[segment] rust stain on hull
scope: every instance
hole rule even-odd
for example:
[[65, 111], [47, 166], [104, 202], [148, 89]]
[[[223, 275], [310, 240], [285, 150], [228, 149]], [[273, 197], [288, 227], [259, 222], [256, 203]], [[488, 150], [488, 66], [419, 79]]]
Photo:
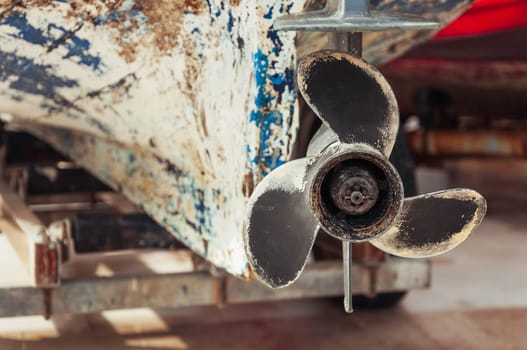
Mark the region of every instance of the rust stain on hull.
[[[89, 22], [96, 26], [100, 24], [101, 17], [112, 14], [104, 23], [107, 27], [116, 29], [118, 33], [115, 38], [122, 48], [121, 54], [127, 62], [133, 62], [136, 57], [136, 50], [139, 45], [150, 44], [162, 51], [167, 51], [181, 44], [180, 29], [186, 16], [190, 14], [199, 15], [207, 6], [205, 1], [199, 0], [159, 0], [155, 1], [143, 0], [134, 0], [131, 8], [124, 7], [124, 0], [77, 0], [68, 2], [70, 9], [68, 16], [82, 19], [86, 26]], [[0, 8], [5, 8], [0, 13], [0, 20], [13, 11], [37, 7], [43, 8], [48, 7], [52, 9], [58, 6], [57, 1], [45, 0], [10, 0], [0, 2]], [[138, 11], [145, 17], [149, 28], [149, 40], [144, 40], [144, 34], [137, 18], [130, 18], [130, 16]]]
[[193, 14], [197, 14], [204, 9], [205, 2], [200, 0], [185, 0], [181, 1], [163, 0], [152, 1], [150, 0], [135, 0], [135, 4], [134, 9], [141, 11], [148, 19], [148, 23], [152, 26], [152, 31], [154, 35], [153, 42], [160, 50], [165, 50], [170, 49], [178, 45], [179, 28], [184, 19], [184, 15], [189, 13]]

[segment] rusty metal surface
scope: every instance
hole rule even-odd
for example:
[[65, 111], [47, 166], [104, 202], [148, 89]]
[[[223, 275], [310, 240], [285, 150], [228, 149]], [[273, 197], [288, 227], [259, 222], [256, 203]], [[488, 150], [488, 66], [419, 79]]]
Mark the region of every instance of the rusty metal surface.
[[44, 288], [55, 287], [60, 283], [59, 267], [61, 258], [58, 244], [49, 236], [45, 227], [35, 215], [29, 210], [20, 197], [4, 184], [0, 181], [0, 200], [2, 212], [2, 216], [0, 226], [2, 233], [6, 234], [14, 249], [24, 265], [28, 274], [29, 280], [32, 285], [38, 288]]
[[492, 130], [468, 131], [430, 130], [425, 132], [413, 132], [408, 135], [412, 151], [419, 156], [455, 157], [462, 156], [490, 156], [524, 158], [527, 157], [527, 131], [494, 131]]
[[[269, 301], [273, 300], [323, 297], [343, 295], [341, 261], [310, 264], [296, 284], [286, 289], [274, 290], [255, 282], [247, 283], [233, 277], [214, 277], [205, 272], [134, 277], [103, 278], [80, 280], [64, 280], [62, 285], [51, 293], [51, 300], [54, 314], [73, 313], [92, 313], [115, 309], [147, 307], [164, 308], [200, 305], [211, 305]], [[400, 291], [419, 288], [426, 288], [430, 282], [430, 264], [426, 261], [410, 261], [393, 258], [377, 270], [377, 292]], [[0, 302], [0, 317], [6, 317], [41, 314], [42, 310], [41, 299], [38, 290], [27, 287], [0, 289], [0, 300], [9, 302]], [[355, 292], [362, 295], [368, 291], [369, 277], [364, 266], [354, 265], [353, 270]]]
[[414, 16], [406, 16], [406, 14], [395, 14], [384, 11], [380, 11], [370, 10], [370, 0], [326, 0], [324, 9], [308, 10], [298, 13], [287, 15], [279, 18], [274, 22], [274, 26], [277, 30], [296, 31], [350, 32], [359, 31], [363, 32], [374, 31], [382, 31], [390, 29], [402, 29], [406, 30], [417, 29], [435, 29], [439, 27], [439, 23]]
[[384, 260], [386, 256], [383, 251], [366, 242], [367, 243], [358, 243], [353, 245], [353, 261], [358, 263], [365, 264], [372, 264], [376, 265]]

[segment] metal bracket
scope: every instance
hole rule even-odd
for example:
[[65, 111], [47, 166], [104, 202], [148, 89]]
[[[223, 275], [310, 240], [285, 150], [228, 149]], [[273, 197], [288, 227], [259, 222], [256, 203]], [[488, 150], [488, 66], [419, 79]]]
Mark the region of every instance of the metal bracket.
[[[342, 295], [342, 267], [339, 261], [328, 260], [309, 265], [296, 283], [287, 288], [271, 289], [256, 281], [249, 282], [230, 276], [220, 276], [216, 277], [205, 271], [198, 271], [186, 273], [154, 274], [135, 276], [124, 276], [66, 279], [50, 296], [54, 314], [71, 314], [94, 313], [110, 310], [148, 307], [161, 309], [204, 305], [235, 304], [338, 296]], [[394, 292], [427, 287], [430, 282], [430, 263], [422, 260], [409, 260], [394, 258], [382, 264], [377, 271], [378, 292]], [[38, 291], [31, 287], [0, 288], [0, 317], [9, 317], [37, 315], [41, 313], [41, 306], [38, 300]], [[365, 295], [369, 289], [369, 271], [367, 267], [359, 265], [353, 265], [354, 293]]]
[[343, 31], [347, 32], [358, 31], [381, 31], [389, 29], [436, 29], [439, 25], [437, 22], [402, 14], [387, 14], [383, 12], [369, 10], [369, 0], [327, 0], [325, 8], [321, 10], [304, 11], [296, 14], [292, 14], [280, 17], [274, 23], [274, 28], [279, 31]]
[[0, 222], [0, 231], [5, 234], [28, 273], [30, 282], [33, 286], [41, 291], [43, 303], [43, 314], [47, 320], [50, 316], [52, 311], [51, 296], [51, 290], [59, 286], [60, 282], [60, 271], [61, 253], [59, 245], [49, 234], [45, 227], [40, 221], [27, 207], [19, 196], [0, 180], [0, 207], [1, 211]]
[[0, 228], [15, 249], [18, 256], [24, 263], [31, 282], [36, 288], [50, 288], [58, 286], [60, 282], [59, 277], [60, 253], [59, 245], [48, 233], [47, 229], [23, 202], [21, 198], [6, 185], [0, 181], [0, 205], [2, 213], [0, 221]]

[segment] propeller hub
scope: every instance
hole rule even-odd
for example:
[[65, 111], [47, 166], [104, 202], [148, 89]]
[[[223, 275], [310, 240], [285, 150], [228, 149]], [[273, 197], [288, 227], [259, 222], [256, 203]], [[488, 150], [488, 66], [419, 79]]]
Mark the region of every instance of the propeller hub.
[[400, 177], [394, 168], [385, 157], [372, 147], [362, 144], [347, 144], [337, 143], [324, 151], [314, 166], [311, 187], [311, 207], [323, 230], [334, 237], [343, 240], [354, 242], [368, 241], [384, 233], [393, 223], [400, 211], [404, 194]]
[[355, 166], [346, 166], [334, 171], [333, 177], [330, 181], [330, 195], [334, 205], [344, 212], [350, 215], [360, 215], [365, 213], [372, 209], [377, 201], [379, 194], [379, 187], [372, 173], [366, 169]]

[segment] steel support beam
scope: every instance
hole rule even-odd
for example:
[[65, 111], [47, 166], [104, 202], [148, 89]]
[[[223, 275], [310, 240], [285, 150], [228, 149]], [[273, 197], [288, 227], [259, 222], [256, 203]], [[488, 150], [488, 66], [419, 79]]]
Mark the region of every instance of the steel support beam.
[[26, 205], [21, 198], [4, 183], [0, 181], [0, 207], [1, 211], [0, 230], [7, 238], [15, 250], [18, 256], [23, 263], [28, 273], [30, 283], [35, 287], [40, 288], [52, 288], [57, 286], [60, 281], [59, 270], [60, 260], [60, 251], [59, 246], [56, 241], [49, 236], [46, 228]]
[[[205, 305], [217, 305], [292, 299], [343, 296], [342, 265], [340, 261], [327, 261], [313, 264], [307, 267], [297, 282], [287, 288], [271, 289], [256, 281], [246, 282], [231, 276], [213, 276], [207, 272], [199, 272], [172, 274], [164, 274], [136, 277], [95, 278], [79, 280], [64, 280], [60, 287], [52, 290], [50, 300], [54, 314], [78, 313], [94, 313], [108, 310], [149, 307], [154, 308], [172, 308]], [[409, 290], [428, 287], [430, 283], [430, 262], [422, 260], [411, 260], [391, 258], [377, 267], [375, 278], [377, 293]], [[29, 286], [12, 288], [0, 289], [0, 317], [10, 317], [42, 314], [42, 300], [39, 290]], [[370, 266], [353, 265], [354, 294], [366, 294], [370, 292], [371, 284]]]

